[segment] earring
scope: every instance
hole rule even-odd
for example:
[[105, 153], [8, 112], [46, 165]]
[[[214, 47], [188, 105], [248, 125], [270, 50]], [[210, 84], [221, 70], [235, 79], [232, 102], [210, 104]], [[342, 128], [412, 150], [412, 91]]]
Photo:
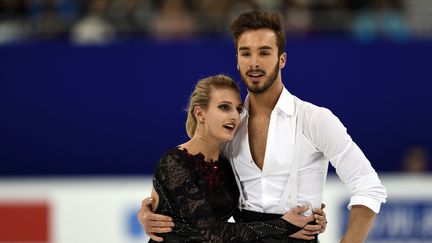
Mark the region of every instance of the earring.
[[[208, 131], [209, 127], [208, 129], [208, 125], [205, 121], [204, 123], [204, 119], [202, 118], [199, 119], [200, 123], [197, 128], [196, 133], [199, 138], [203, 138], [207, 135]], [[206, 124], [204, 125], [205, 129], [204, 133], [203, 135], [199, 134], [198, 130], [199, 130], [198, 128], [200, 124]]]

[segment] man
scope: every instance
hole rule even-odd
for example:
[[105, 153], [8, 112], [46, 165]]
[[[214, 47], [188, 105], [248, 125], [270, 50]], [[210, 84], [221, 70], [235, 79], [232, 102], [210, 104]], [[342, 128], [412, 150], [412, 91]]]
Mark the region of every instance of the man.
[[[285, 35], [281, 16], [277, 14], [269, 14], [255, 11], [240, 15], [231, 25], [231, 29], [237, 49], [237, 66], [242, 79], [248, 90], [248, 96], [245, 102], [245, 110], [241, 116], [241, 122], [234, 140], [224, 147], [224, 155], [230, 159], [236, 175], [238, 185], [241, 189], [240, 203], [241, 215], [239, 219], [245, 223], [272, 215], [281, 214], [298, 205], [309, 205], [315, 208], [321, 204], [324, 184], [329, 160], [336, 169], [337, 174], [347, 185], [351, 192], [349, 228], [340, 242], [347, 243], [364, 242], [375, 217], [386, 198], [386, 191], [370, 163], [358, 147], [352, 140], [337, 117], [328, 110], [303, 101], [290, 94], [282, 84], [281, 71], [286, 64]], [[144, 200], [138, 218], [151, 237], [157, 237], [152, 233], [167, 231], [171, 223], [167, 217], [150, 213], [146, 206], [148, 202]], [[293, 239], [289, 242], [317, 242], [317, 240], [299, 241]]]

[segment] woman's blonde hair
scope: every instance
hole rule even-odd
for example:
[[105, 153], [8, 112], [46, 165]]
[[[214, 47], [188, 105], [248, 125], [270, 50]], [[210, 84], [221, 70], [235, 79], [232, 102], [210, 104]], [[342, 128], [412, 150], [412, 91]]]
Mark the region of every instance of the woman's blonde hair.
[[199, 80], [195, 86], [194, 90], [191, 95], [189, 99], [187, 111], [186, 130], [189, 137], [191, 138], [194, 136], [197, 126], [197, 120], [195, 116], [194, 111], [195, 107], [199, 106], [203, 109], [207, 109], [211, 97], [210, 96], [212, 88], [227, 88], [231, 89], [236, 92], [240, 95], [240, 89], [237, 83], [231, 78], [225, 75], [220, 74], [218, 75], [212, 76]]

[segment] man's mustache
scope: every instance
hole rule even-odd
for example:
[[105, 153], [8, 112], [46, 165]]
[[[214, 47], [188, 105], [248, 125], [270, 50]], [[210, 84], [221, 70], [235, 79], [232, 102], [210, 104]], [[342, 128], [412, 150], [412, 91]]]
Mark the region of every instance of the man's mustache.
[[253, 72], [254, 73], [260, 73], [264, 75], [265, 75], [265, 71], [261, 69], [249, 69], [246, 73], [246, 75], [248, 75]]

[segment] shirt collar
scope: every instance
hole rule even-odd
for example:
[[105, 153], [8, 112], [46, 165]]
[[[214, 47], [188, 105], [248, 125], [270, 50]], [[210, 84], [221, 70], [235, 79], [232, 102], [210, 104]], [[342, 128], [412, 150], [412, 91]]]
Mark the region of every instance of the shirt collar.
[[293, 115], [294, 113], [294, 97], [284, 86], [281, 94], [277, 102], [274, 110], [276, 110], [276, 109], [281, 111], [289, 116]]
[[[277, 110], [282, 112], [289, 116], [293, 115], [294, 113], [294, 97], [284, 86], [281, 94], [273, 110]], [[244, 104], [244, 115], [249, 114], [249, 95], [247, 95]]]

